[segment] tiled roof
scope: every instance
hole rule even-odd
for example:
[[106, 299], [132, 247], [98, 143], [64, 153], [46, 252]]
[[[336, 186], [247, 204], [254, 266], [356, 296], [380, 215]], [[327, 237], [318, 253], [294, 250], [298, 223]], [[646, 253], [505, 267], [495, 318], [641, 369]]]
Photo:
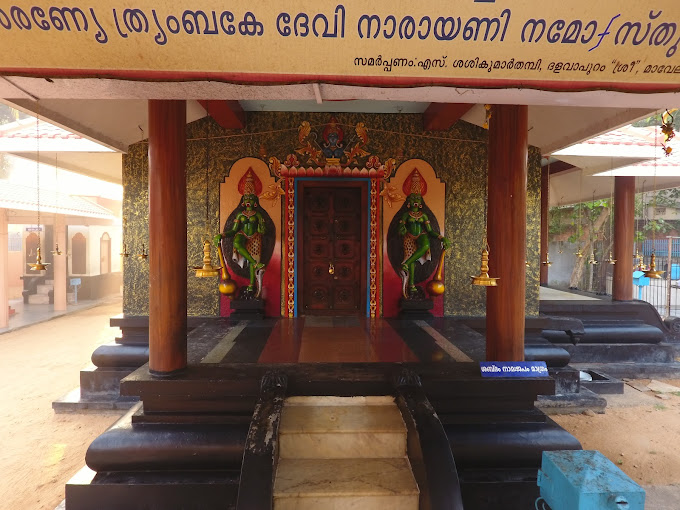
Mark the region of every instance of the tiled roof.
[[2, 125], [0, 125], [0, 138], [10, 138], [36, 139], [39, 131], [40, 139], [59, 139], [63, 140], [70, 139], [83, 139], [78, 135], [44, 121], [40, 122], [39, 129], [34, 118], [28, 118]]
[[588, 140], [582, 143], [594, 145], [622, 145], [646, 147], [653, 147], [655, 144], [655, 135], [657, 144], [660, 144], [662, 140], [661, 134], [656, 126], [638, 127], [630, 126], [626, 126], [616, 130], [605, 133]]
[[[115, 219], [114, 214], [109, 210], [85, 198], [45, 189], [40, 189], [40, 212], [52, 214], [56, 213], [75, 216], [106, 219]], [[38, 194], [36, 188], [12, 183], [5, 181], [0, 181], [0, 208], [34, 211], [38, 211]]]

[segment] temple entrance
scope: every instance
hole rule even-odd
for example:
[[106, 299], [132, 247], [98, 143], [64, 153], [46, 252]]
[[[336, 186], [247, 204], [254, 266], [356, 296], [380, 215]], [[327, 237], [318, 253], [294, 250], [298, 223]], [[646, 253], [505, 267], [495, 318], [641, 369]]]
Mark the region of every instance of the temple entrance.
[[300, 283], [301, 310], [303, 314], [318, 315], [339, 315], [362, 314], [366, 307], [366, 265], [367, 183], [361, 181], [345, 182], [340, 186], [331, 186], [323, 182], [300, 182], [299, 209], [301, 216], [300, 246], [303, 257], [298, 263]]

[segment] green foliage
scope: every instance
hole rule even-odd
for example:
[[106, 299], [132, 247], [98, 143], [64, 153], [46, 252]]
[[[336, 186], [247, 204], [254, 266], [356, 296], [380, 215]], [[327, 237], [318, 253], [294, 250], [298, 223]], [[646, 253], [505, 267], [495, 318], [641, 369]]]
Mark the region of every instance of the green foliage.
[[[640, 120], [632, 124], [635, 127], [658, 126], [662, 125], [662, 112], [657, 114]], [[672, 108], [668, 110], [672, 112], [677, 111], [677, 108]]]
[[662, 219], [653, 219], [645, 224], [643, 228], [645, 232], [651, 232], [655, 234], [663, 234], [668, 232], [672, 230], [673, 226], [668, 222]]

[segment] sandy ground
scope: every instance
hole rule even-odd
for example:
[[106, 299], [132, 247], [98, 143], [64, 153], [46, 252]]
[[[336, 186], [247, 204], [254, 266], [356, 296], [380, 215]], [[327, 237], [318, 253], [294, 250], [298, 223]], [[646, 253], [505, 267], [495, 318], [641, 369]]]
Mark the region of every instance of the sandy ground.
[[79, 386], [79, 371], [90, 362], [90, 356], [96, 346], [112, 341], [119, 330], [108, 326], [108, 318], [121, 312], [121, 301], [101, 306], [0, 335], [0, 452], [0, 510], [53, 510], [64, 499], [64, 485], [84, 464], [85, 452], [91, 441], [118, 419], [121, 414], [54, 414], [50, 403]]
[[[17, 331], [0, 335], [0, 393], [3, 397], [0, 409], [0, 510], [53, 510], [64, 498], [64, 484], [83, 466], [85, 452], [91, 441], [117, 420], [122, 413], [57, 415], [52, 412], [51, 402], [79, 385], [79, 370], [89, 363], [90, 355], [97, 345], [112, 341], [119, 330], [108, 327], [108, 318], [119, 313], [122, 305], [118, 302], [75, 313]], [[572, 415], [552, 416], [556, 421], [580, 440], [584, 448], [600, 450], [637, 482], [648, 487], [680, 484], [680, 380], [664, 381], [677, 386], [679, 393], [661, 401], [650, 392], [642, 393], [628, 386], [623, 396], [607, 396], [609, 404], [605, 415]], [[679, 510], [678, 489], [674, 487], [660, 487], [660, 491], [670, 491], [663, 499], [668, 505], [647, 505], [648, 510]]]
[[[678, 386], [678, 394], [669, 394], [669, 400], [661, 400], [652, 392], [641, 392], [626, 385], [623, 395], [605, 395], [608, 405], [605, 414], [551, 416], [580, 441], [584, 449], [592, 449], [599, 450], [617, 465], [636, 482], [644, 486], [659, 485], [680, 484], [680, 380], [663, 380], [667, 383]], [[636, 383], [648, 384], [650, 380], [637, 380]], [[676, 508], [680, 509], [680, 501]]]

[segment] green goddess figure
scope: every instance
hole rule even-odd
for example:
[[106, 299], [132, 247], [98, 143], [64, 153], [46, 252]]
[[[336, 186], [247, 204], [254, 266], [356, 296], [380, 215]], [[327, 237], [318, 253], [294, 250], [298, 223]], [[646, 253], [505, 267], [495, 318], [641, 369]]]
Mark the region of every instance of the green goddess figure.
[[[257, 195], [253, 170], [249, 169], [245, 176], [244, 183], [241, 191], [242, 199], [240, 204], [241, 210], [237, 215], [230, 230], [225, 231], [224, 234], [215, 236], [215, 243], [223, 243], [226, 238], [233, 237], [233, 243], [232, 260], [243, 269], [247, 263], [249, 267], [250, 280], [245, 297], [259, 298], [262, 290], [262, 280], [265, 269], [265, 264], [260, 262], [262, 253], [263, 241], [262, 237], [266, 232], [265, 220], [259, 209], [259, 199]], [[223, 252], [225, 252], [224, 245], [222, 245]]]
[[423, 198], [426, 188], [416, 168], [410, 177], [410, 192], [407, 198], [406, 204], [408, 211], [403, 214], [399, 221], [398, 233], [403, 239], [403, 260], [401, 265], [402, 291], [406, 299], [418, 297], [418, 289], [415, 284], [415, 262], [423, 264], [431, 259], [430, 238], [434, 238], [440, 241], [444, 250], [450, 248], [450, 242], [441, 234], [433, 229], [427, 214], [423, 212]]

